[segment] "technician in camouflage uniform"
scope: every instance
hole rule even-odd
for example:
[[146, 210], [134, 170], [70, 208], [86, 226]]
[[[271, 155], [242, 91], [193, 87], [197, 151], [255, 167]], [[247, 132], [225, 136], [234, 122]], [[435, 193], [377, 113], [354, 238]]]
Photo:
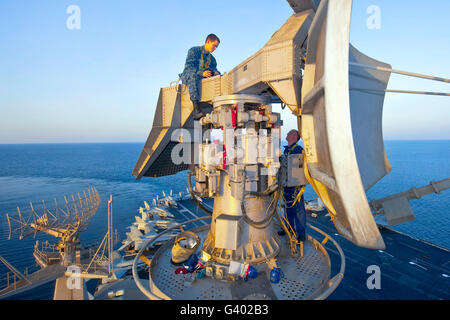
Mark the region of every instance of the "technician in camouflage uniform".
[[189, 49], [186, 60], [185, 67], [183, 73], [179, 75], [181, 77], [183, 84], [187, 85], [192, 102], [194, 106], [194, 119], [197, 120], [204, 116], [200, 108], [199, 103], [201, 98], [200, 85], [201, 79], [213, 76], [220, 75], [219, 70], [218, 72], [216, 60], [211, 53], [219, 46], [220, 40], [216, 35], [211, 34], [207, 36], [204, 46], [197, 46]]

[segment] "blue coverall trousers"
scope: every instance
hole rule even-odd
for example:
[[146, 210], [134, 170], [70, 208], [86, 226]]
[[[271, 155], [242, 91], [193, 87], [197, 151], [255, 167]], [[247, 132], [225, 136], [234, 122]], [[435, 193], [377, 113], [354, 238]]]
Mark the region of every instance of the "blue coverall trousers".
[[284, 193], [284, 197], [286, 206], [285, 211], [286, 217], [289, 223], [295, 232], [297, 236], [297, 240], [302, 241], [306, 240], [306, 212], [303, 194], [299, 202], [298, 200], [293, 206], [296, 196], [295, 188], [285, 188]]
[[189, 90], [190, 98], [193, 101], [200, 101], [200, 88], [201, 80], [204, 78], [199, 76], [195, 73], [187, 73], [189, 74], [182, 73], [184, 74], [180, 74], [181, 79], [183, 84], [185, 84]]

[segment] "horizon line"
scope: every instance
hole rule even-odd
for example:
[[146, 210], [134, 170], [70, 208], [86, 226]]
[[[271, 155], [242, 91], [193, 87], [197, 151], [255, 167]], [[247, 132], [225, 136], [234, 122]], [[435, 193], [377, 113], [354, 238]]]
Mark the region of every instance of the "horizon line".
[[[137, 144], [137, 143], [141, 144], [145, 144], [145, 141], [132, 141], [122, 142], [118, 141], [102, 142], [98, 142], [94, 141], [92, 142], [18, 142], [4, 143], [0, 143], [0, 145], [44, 145], [51, 144], [55, 145], [62, 144]], [[450, 139], [385, 139], [382, 141], [450, 141]]]

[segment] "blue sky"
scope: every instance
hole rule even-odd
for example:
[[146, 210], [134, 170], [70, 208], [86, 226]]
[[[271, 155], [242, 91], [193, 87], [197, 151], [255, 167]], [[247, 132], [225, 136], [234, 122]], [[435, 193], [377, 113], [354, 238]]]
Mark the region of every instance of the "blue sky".
[[[0, 0], [0, 143], [109, 142], [144, 142], [149, 133], [160, 88], [168, 86], [183, 69], [187, 50], [194, 45], [202, 45], [207, 33], [216, 33], [221, 39], [220, 47], [214, 52], [220, 72], [228, 71], [261, 48], [293, 12], [286, 0], [172, 1], [134, 0], [125, 1], [111, 0]], [[429, 2], [414, 0], [354, 0], [352, 15], [351, 43], [361, 51], [374, 58], [391, 64], [392, 68], [450, 78], [449, 51], [450, 13], [450, 0], [436, 0]], [[387, 94], [384, 107], [383, 130], [385, 139], [450, 139], [450, 98], [419, 95]], [[389, 89], [416, 90], [450, 92], [448, 84], [395, 75], [391, 76]], [[71, 14], [65, 12], [70, 5], [76, 5], [81, 9], [80, 30], [68, 30], [66, 23]], [[370, 29], [365, 25], [370, 15], [366, 11], [370, 5], [379, 6], [381, 15], [381, 29]], [[296, 125], [286, 112], [283, 116], [288, 127]]]

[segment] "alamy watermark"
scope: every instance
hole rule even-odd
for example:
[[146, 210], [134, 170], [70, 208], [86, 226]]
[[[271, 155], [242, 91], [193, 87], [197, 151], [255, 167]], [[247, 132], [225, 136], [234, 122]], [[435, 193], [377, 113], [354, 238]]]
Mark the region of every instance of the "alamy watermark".
[[372, 30], [375, 29], [381, 29], [381, 10], [379, 6], [375, 5], [371, 5], [366, 9], [366, 13], [370, 15], [366, 20], [366, 24], [367, 28]]
[[371, 274], [368, 278], [366, 282], [366, 285], [369, 290], [377, 289], [381, 289], [381, 271], [379, 266], [375, 265], [370, 265], [369, 267], [368, 265], [366, 272], [367, 274]]
[[[257, 132], [251, 128], [245, 129], [245, 133], [242, 129], [228, 128], [224, 128], [223, 131], [224, 144], [220, 141], [211, 142], [210, 137], [213, 129], [203, 131], [200, 122], [194, 120], [194, 130], [192, 131], [182, 128], [174, 130], [171, 136], [171, 141], [179, 143], [172, 149], [171, 156], [172, 163], [176, 165], [185, 164], [200, 164], [215, 165], [238, 164], [256, 164], [260, 161], [265, 161], [269, 159], [271, 163], [279, 163], [280, 150], [280, 129], [272, 129], [269, 137], [267, 129], [261, 129]], [[208, 144], [203, 142], [209, 140]], [[192, 149], [192, 142], [194, 147]]]
[[67, 278], [66, 285], [68, 289], [72, 290], [81, 288], [81, 268], [75, 265], [72, 265], [67, 267], [66, 274], [68, 273], [72, 274]]
[[[66, 13], [70, 15], [66, 21], [66, 27], [70, 30], [81, 30], [81, 8], [77, 5], [71, 5], [66, 8]], [[368, 29], [381, 29], [381, 8], [377, 5], [371, 5], [367, 7], [366, 12], [369, 16], [366, 21], [366, 25]]]
[[66, 12], [66, 13], [70, 15], [67, 19], [66, 22], [66, 27], [70, 30], [80, 30], [81, 28], [81, 10], [79, 6], [77, 5], [71, 5], [67, 7]]

